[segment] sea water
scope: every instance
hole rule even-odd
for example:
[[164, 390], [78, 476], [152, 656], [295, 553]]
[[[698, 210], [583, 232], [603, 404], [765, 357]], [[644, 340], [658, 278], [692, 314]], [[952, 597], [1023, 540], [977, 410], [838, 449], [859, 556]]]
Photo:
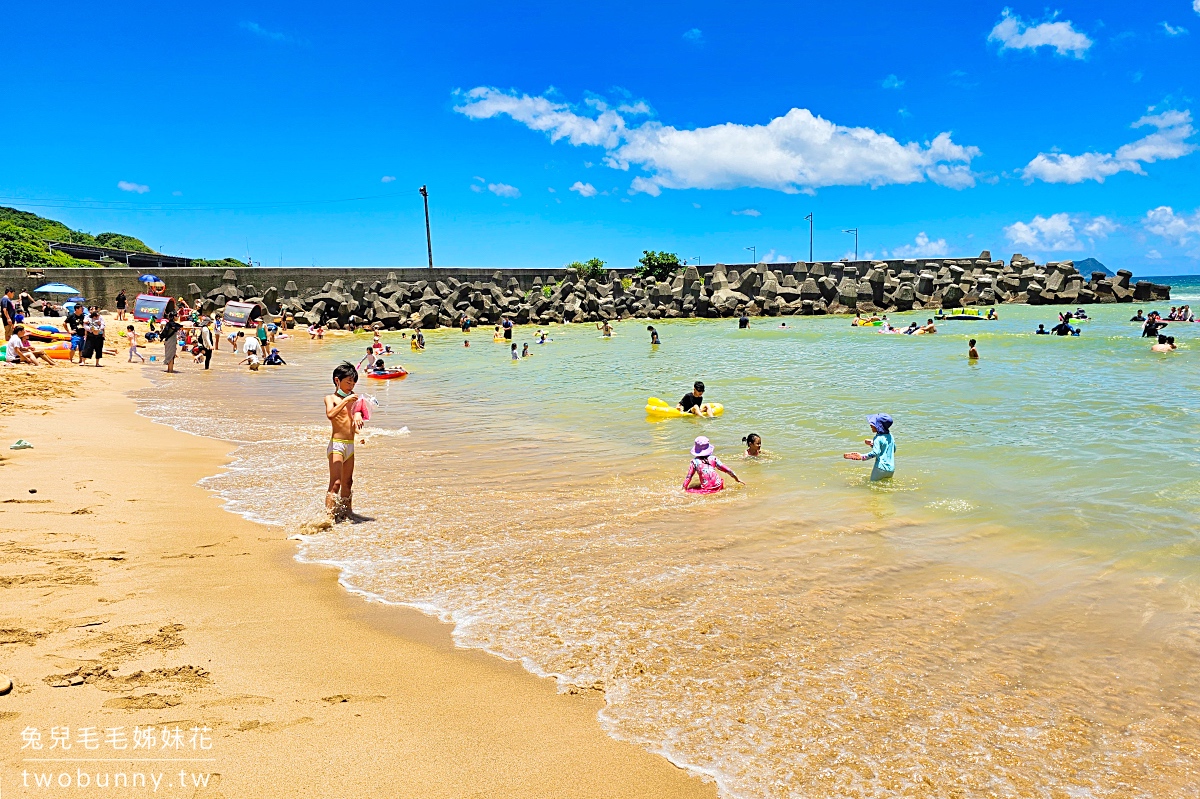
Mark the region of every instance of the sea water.
[[[884, 335], [840, 317], [755, 319], [746, 331], [731, 320], [656, 321], [663, 345], [651, 347], [645, 321], [620, 322], [609, 341], [590, 325], [549, 327], [550, 343], [537, 345], [532, 327], [518, 327], [514, 340], [535, 354], [516, 363], [490, 333], [429, 332], [426, 352], [411, 353], [399, 334], [384, 334], [410, 377], [358, 385], [380, 400], [356, 453], [355, 509], [367, 519], [301, 537], [298, 557], [338, 567], [345, 587], [377, 599], [417, 607], [453, 623], [456, 642], [514, 659], [572, 691], [603, 691], [605, 729], [718, 781], [723, 795], [741, 797], [1185, 797], [1200, 785], [1200, 470], [1200, 325], [1171, 324], [1179, 352], [1152, 354], [1128, 305], [1089, 306], [1081, 337], [1033, 336], [1038, 322], [1052, 328], [1061, 309], [1001, 306], [999, 321], [946, 321], [933, 336]], [[216, 370], [162, 377], [138, 398], [144, 413], [182, 429], [239, 442], [231, 467], [206, 481], [236, 512], [296, 531], [323, 508], [328, 430], [322, 403], [336, 362], [361, 358], [369, 337], [344, 335], [315, 342], [302, 335], [279, 343], [289, 366], [242, 372], [223, 351]], [[746, 484], [706, 498], [682, 493], [690, 444], [702, 434]], [[842, 452], [867, 450], [867, 414], [893, 415], [898, 468], [892, 481], [871, 485], [868, 464], [841, 459]], [[727, 410], [719, 419], [653, 419], [642, 411], [649, 395], [676, 402], [698, 378]], [[761, 434], [765, 455], [746, 459], [741, 437]], [[978, 338], [979, 361], [967, 360], [967, 337]], [[898, 328], [929, 315], [893, 314]]]

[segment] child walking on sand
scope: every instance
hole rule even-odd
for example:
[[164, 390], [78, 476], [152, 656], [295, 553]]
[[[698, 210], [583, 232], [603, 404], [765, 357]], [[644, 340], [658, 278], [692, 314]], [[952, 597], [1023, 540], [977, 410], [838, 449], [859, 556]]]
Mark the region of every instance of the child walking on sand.
[[337, 522], [352, 516], [352, 494], [354, 463], [354, 441], [356, 433], [363, 427], [363, 416], [356, 408], [359, 397], [353, 392], [359, 376], [354, 364], [343, 362], [334, 369], [332, 378], [336, 391], [324, 397], [326, 415], [332, 426], [331, 438], [327, 447], [329, 475], [325, 506], [332, 519]]
[[[736, 474], [715, 457], [713, 446], [707, 437], [701, 436], [696, 438], [691, 453], [692, 457], [683, 486], [685, 492], [699, 494], [711, 494], [723, 490], [724, 484], [718, 471], [728, 474], [738, 483], [743, 483]], [[699, 485], [691, 486], [693, 478], [699, 476]]]
[[128, 325], [126, 331], [126, 335], [128, 343], [128, 362], [132, 362], [134, 357], [139, 358], [141, 362], [145, 363], [145, 358], [138, 352], [138, 338], [134, 325]]
[[896, 449], [895, 443], [890, 431], [894, 419], [887, 414], [876, 414], [866, 417], [874, 435], [873, 439], [864, 440], [864, 443], [873, 447], [869, 453], [846, 453], [842, 456], [847, 460], [873, 461], [873, 469], [870, 477], [871, 481], [891, 478], [894, 474], [895, 466], [894, 458]]

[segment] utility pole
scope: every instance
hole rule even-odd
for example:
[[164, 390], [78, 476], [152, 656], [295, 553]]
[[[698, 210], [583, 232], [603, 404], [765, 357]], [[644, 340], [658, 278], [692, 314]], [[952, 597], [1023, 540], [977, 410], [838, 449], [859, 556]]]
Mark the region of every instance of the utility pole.
[[423, 198], [425, 215], [425, 219], [427, 238], [428, 264], [430, 270], [432, 271], [434, 265], [433, 262], [430, 227], [429, 214], [428, 194], [426, 185], [422, 185], [419, 190]]
[[756, 256], [756, 249], [754, 246], [752, 246], [743, 248], [752, 252], [752, 263], [757, 263]]
[[813, 262], [813, 214], [809, 213], [805, 218], [810, 224], [810, 242], [809, 263]]
[[858, 228], [851, 229], [847, 229], [842, 231], [844, 233], [851, 234], [852, 233], [855, 237], [855, 261], [858, 261]]

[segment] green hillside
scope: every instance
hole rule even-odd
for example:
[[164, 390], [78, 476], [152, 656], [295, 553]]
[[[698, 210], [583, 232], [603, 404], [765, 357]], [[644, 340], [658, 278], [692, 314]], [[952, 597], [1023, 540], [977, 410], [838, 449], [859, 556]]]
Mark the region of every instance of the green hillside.
[[[14, 208], [0, 206], [0, 267], [23, 268], [80, 267], [97, 267], [97, 262], [77, 259], [60, 252], [50, 253], [46, 241], [57, 241], [147, 253], [156, 252], [138, 238], [120, 233], [106, 232], [95, 235], [71, 229], [61, 222]], [[246, 263], [230, 258], [210, 261], [196, 258], [194, 266], [245, 267]]]

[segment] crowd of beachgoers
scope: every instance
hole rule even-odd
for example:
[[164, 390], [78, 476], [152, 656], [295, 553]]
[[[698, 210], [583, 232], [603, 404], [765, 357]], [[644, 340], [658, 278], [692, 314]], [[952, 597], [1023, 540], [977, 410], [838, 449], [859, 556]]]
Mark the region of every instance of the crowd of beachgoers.
[[[177, 373], [177, 365], [187, 361], [207, 371], [223, 343], [237, 365], [252, 369], [287, 366], [279, 345], [295, 335], [324, 340], [328, 330], [317, 324], [296, 328], [294, 320], [286, 316], [241, 320], [236, 326], [226, 323], [223, 312], [201, 313], [180, 297], [169, 310], [134, 320], [125, 292], [117, 294], [114, 311], [78, 302], [65, 309], [62, 317], [44, 316], [34, 323], [32, 296], [7, 289], [0, 301], [4, 330], [4, 361], [7, 365], [52, 366], [65, 363], [101, 367], [105, 356], [126, 355], [126, 363], [160, 363], [166, 373]], [[330, 472], [325, 505], [334, 519], [351, 517], [354, 445], [357, 435], [370, 416], [371, 399], [355, 392], [360, 375], [376, 379], [394, 379], [408, 374], [377, 329], [338, 331], [340, 335], [372, 334], [358, 362], [344, 361], [333, 371], [334, 392], [325, 397], [326, 415], [333, 428], [327, 451]], [[743, 481], [716, 456], [712, 441], [700, 435], [692, 446], [684, 489], [690, 493], [709, 494], [724, 490], [723, 472], [739, 483]], [[898, 329], [885, 315], [855, 314], [849, 325], [888, 335], [936, 335], [939, 323], [952, 319], [999, 320], [996, 308], [947, 311]], [[896, 445], [891, 431], [894, 421], [887, 413], [867, 417], [872, 437], [864, 440], [869, 451], [844, 453], [844, 459], [872, 462], [871, 481], [886, 480], [894, 475]], [[1129, 322], [1141, 324], [1141, 337], [1152, 339], [1152, 352], [1170, 352], [1177, 349], [1175, 338], [1162, 332], [1169, 324], [1197, 322], [1189, 306], [1172, 307], [1167, 314], [1138, 309]], [[719, 416], [723, 407], [705, 400], [703, 381], [699, 381], [674, 405], [652, 397], [645, 410], [651, 416]], [[1080, 336], [1088, 314], [1083, 308], [1059, 313], [1056, 325], [1039, 324], [1033, 335]], [[510, 360], [517, 361], [533, 356], [528, 341], [518, 350], [515, 320], [504, 316], [492, 331], [493, 342], [508, 344]], [[425, 350], [425, 333], [418, 329], [400, 333], [412, 352]], [[762, 453], [762, 437], [752, 432], [743, 438], [748, 458]], [[458, 323], [468, 349], [474, 321], [465, 314]], [[550, 343], [550, 327], [538, 327], [533, 336], [534, 346]], [[647, 325], [648, 343], [656, 349], [663, 342], [655, 325]], [[970, 338], [966, 357], [973, 362], [980, 358], [977, 339]], [[605, 338], [615, 335], [612, 321], [593, 323]], [[738, 329], [749, 329], [752, 319], [744, 312], [738, 320]], [[163, 349], [148, 356], [143, 352], [152, 343]], [[785, 320], [775, 327], [788, 329]]]

